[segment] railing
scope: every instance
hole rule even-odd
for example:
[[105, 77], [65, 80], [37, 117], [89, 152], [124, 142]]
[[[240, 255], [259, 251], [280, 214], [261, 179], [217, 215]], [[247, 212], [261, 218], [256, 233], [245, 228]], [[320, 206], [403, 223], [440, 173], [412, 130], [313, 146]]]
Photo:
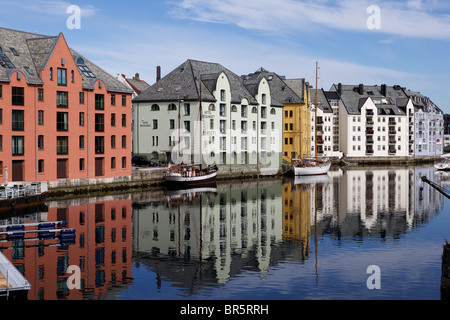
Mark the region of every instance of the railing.
[[9, 199], [25, 196], [29, 195], [33, 195], [42, 193], [42, 187], [41, 183], [32, 183], [30, 184], [25, 184], [14, 186], [10, 186], [0, 190], [0, 200]]

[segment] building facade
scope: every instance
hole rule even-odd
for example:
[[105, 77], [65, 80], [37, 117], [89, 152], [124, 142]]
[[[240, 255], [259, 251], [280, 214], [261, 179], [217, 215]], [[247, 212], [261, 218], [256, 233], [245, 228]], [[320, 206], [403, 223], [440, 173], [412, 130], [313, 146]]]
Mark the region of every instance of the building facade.
[[243, 79], [219, 64], [192, 60], [188, 60], [161, 79], [133, 100], [134, 109], [133, 126], [134, 154], [144, 154], [153, 159], [173, 163], [201, 163], [205, 165], [215, 164], [224, 168], [248, 167], [267, 168], [278, 170], [281, 156], [280, 139], [281, 141], [282, 105], [272, 98], [268, 79], [259, 76]]
[[443, 117], [442, 112], [426, 98], [399, 86], [368, 86], [361, 84], [357, 86], [337, 84], [332, 86], [330, 90], [339, 96], [342, 106], [339, 111], [339, 118], [340, 148], [346, 158], [384, 157], [404, 158], [419, 156], [434, 156], [443, 154]]
[[57, 36], [45, 36], [1, 28], [0, 35], [0, 182], [20, 182], [47, 181], [51, 184], [71, 184], [75, 181], [89, 182], [110, 181], [126, 179], [131, 176], [131, 92], [110, 75], [68, 46], [62, 33]]

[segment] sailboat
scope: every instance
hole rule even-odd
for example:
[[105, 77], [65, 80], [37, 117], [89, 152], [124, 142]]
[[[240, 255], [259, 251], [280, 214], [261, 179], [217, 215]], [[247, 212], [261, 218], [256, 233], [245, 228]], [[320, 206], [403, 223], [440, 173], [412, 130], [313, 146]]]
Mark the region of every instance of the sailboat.
[[[203, 134], [202, 111], [202, 102], [201, 79], [200, 80], [199, 114], [200, 116], [200, 164], [186, 164], [182, 163], [174, 166], [169, 166], [168, 170], [164, 175], [164, 180], [169, 187], [174, 187], [178, 189], [183, 189], [193, 187], [198, 187], [214, 185], [216, 184], [216, 179], [218, 171], [218, 167], [215, 165], [203, 168], [202, 164], [203, 160], [202, 155]], [[178, 108], [178, 122], [180, 125], [180, 108]], [[180, 140], [180, 129], [178, 132]], [[180, 145], [180, 141], [179, 141], [178, 145]]]
[[316, 81], [315, 108], [315, 124], [314, 128], [315, 134], [315, 147], [314, 149], [315, 153], [315, 157], [305, 158], [298, 158], [292, 159], [292, 169], [295, 176], [303, 176], [322, 175], [327, 174], [331, 166], [331, 161], [327, 158], [318, 158], [317, 153], [317, 107], [318, 109], [317, 95], [318, 91], [317, 86], [317, 78], [318, 62], [316, 62]]

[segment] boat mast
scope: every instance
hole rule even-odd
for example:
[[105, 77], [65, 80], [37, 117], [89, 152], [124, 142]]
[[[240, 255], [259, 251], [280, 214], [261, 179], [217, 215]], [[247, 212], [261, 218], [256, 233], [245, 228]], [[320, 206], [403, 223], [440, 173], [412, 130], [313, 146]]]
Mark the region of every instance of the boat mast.
[[202, 152], [203, 136], [202, 114], [202, 85], [201, 74], [200, 76], [200, 85], [199, 83], [200, 89], [199, 104], [200, 122], [200, 170], [202, 170], [203, 158]]
[[318, 87], [317, 89], [318, 83], [318, 63], [316, 60], [316, 79], [315, 98], [315, 125], [314, 129], [315, 133], [315, 137], [314, 141], [315, 141], [315, 157], [317, 160], [317, 122], [318, 124], [317, 117], [317, 107], [318, 109], [317, 101]]

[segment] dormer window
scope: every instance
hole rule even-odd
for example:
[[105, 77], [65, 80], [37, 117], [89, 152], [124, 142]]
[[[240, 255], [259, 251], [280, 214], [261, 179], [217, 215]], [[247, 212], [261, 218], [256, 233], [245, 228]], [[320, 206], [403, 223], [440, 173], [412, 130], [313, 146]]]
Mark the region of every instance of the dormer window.
[[83, 58], [79, 57], [76, 62], [79, 69], [83, 74], [84, 75], [89, 78], [95, 78], [95, 76], [91, 71], [85, 64], [85, 62]]

